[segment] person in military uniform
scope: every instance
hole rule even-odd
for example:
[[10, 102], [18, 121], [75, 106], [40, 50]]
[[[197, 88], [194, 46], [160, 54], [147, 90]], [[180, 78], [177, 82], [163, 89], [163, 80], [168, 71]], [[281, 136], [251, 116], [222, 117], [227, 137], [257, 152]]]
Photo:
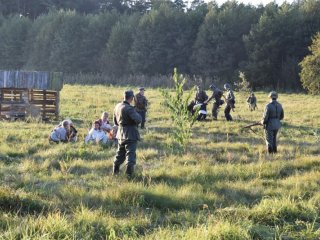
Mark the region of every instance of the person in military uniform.
[[269, 95], [270, 101], [271, 102], [266, 105], [265, 109], [261, 122], [261, 124], [263, 124], [265, 131], [265, 133], [267, 148], [268, 153], [276, 153], [277, 151], [277, 144], [276, 140], [278, 131], [279, 130], [281, 126], [281, 122], [280, 122], [284, 117], [284, 112], [282, 107], [280, 103], [278, 102], [277, 101], [278, 95], [275, 91], [271, 91]]
[[195, 103], [198, 104], [203, 103], [208, 99], [208, 95], [206, 93], [201, 87], [202, 86], [197, 86], [196, 88], [197, 90], [195, 98]]
[[233, 110], [235, 107], [235, 97], [230, 85], [231, 84], [226, 83], [225, 85], [224, 83], [224, 88], [227, 92], [226, 97], [226, 106], [224, 111], [226, 120], [228, 121], [232, 121], [233, 119], [230, 113], [232, 108]]
[[257, 107], [257, 100], [255, 95], [252, 91], [250, 95], [247, 99], [248, 106], [250, 110], [250, 111], [254, 111]]
[[218, 110], [220, 107], [220, 106], [225, 102], [221, 99], [223, 95], [223, 91], [222, 91], [216, 87], [216, 86], [212, 84], [209, 88], [213, 91], [212, 95], [206, 102], [205, 100], [206, 105], [211, 99], [214, 99], [216, 101], [213, 103], [212, 114], [213, 120], [217, 120], [218, 114]]
[[196, 88], [197, 90], [194, 102], [192, 112], [192, 116], [196, 110], [199, 109], [197, 119], [199, 121], [205, 120], [206, 119], [207, 111], [207, 105], [206, 100], [208, 100], [208, 96], [205, 91], [200, 87], [202, 86], [197, 86]]
[[136, 153], [137, 143], [140, 137], [138, 130], [138, 124], [142, 123], [142, 118], [131, 104], [134, 99], [134, 94], [132, 90], [127, 90], [124, 94], [124, 101], [117, 104], [114, 110], [113, 120], [115, 125], [118, 126], [118, 129], [116, 137], [118, 141], [118, 146], [117, 151], [113, 165], [113, 174], [115, 175], [119, 173], [120, 166], [126, 159], [126, 173], [128, 177], [131, 177], [134, 171], [134, 166], [136, 163]]
[[140, 115], [142, 119], [141, 125], [141, 129], [143, 129], [145, 128], [146, 116], [147, 108], [148, 104], [148, 100], [147, 99], [144, 95], [145, 88], [141, 87], [139, 89], [139, 93], [135, 95], [134, 102], [136, 110]]

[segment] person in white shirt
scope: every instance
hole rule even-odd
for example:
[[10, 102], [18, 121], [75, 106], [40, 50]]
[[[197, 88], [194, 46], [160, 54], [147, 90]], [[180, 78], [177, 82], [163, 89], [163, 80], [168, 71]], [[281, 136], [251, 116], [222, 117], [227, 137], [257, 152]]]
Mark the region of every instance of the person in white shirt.
[[87, 144], [91, 142], [96, 143], [103, 143], [103, 144], [107, 143], [108, 139], [107, 135], [106, 134], [102, 129], [101, 131], [101, 125], [99, 121], [95, 121], [93, 124], [93, 126], [89, 132], [89, 133], [85, 138], [85, 143]]

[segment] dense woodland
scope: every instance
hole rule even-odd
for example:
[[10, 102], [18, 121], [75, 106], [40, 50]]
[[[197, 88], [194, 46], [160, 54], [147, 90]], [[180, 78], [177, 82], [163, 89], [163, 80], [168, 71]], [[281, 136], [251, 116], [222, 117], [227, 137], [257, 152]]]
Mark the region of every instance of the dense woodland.
[[312, 39], [320, 29], [320, 0], [308, 0], [278, 5], [272, 2], [265, 6], [255, 6], [229, 1], [220, 6], [214, 2], [206, 3], [200, 0], [195, 0], [188, 6], [181, 0], [170, 1], [163, 0], [35, 0], [22, 1], [0, 0], [0, 69], [18, 69], [60, 71], [71, 74], [80, 73], [100, 73], [118, 78], [130, 75], [139, 75], [151, 76], [171, 74], [175, 66], [180, 72], [193, 76], [212, 79], [221, 82], [236, 82], [241, 70], [254, 88], [269, 87], [294, 90], [301, 89], [301, 84], [299, 74], [301, 70], [300, 62], [310, 53], [308, 47], [312, 44]]

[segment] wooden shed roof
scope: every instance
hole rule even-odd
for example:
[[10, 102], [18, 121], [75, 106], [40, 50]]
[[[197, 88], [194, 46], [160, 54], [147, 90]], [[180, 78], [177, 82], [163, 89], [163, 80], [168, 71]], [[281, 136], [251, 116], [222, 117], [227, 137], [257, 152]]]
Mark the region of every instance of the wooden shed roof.
[[33, 71], [10, 71], [0, 70], [0, 88], [25, 88], [30, 89], [49, 90], [60, 91], [63, 86], [63, 74], [60, 72], [55, 72]]

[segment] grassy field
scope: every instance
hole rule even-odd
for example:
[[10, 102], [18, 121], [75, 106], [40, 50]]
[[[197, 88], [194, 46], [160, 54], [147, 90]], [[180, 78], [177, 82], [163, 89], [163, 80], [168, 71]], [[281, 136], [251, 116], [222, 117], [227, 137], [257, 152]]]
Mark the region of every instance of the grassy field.
[[50, 145], [46, 137], [57, 122], [47, 123], [31, 121], [0, 122], [0, 239], [222, 239], [320, 239], [320, 113], [319, 108], [320, 96], [309, 96], [301, 94], [280, 94], [279, 100], [285, 109], [285, 121], [279, 137], [279, 153], [273, 156], [266, 155], [261, 129], [257, 128], [258, 135], [245, 131], [241, 131], [241, 127], [261, 119], [264, 106], [268, 101], [266, 93], [257, 93], [259, 111], [251, 112], [247, 109], [245, 101], [247, 96], [237, 93], [236, 111], [232, 113], [235, 122], [225, 122], [222, 109], [218, 121], [198, 122], [194, 126], [192, 139], [185, 153], [179, 154], [171, 145], [169, 134], [172, 128], [167, 111], [161, 104], [162, 98], [158, 89], [145, 91], [151, 103], [146, 130], [140, 131], [143, 139], [138, 148], [137, 157], [136, 177], [128, 182], [123, 173], [117, 177], [112, 176], [112, 164], [116, 149], [112, 147], [85, 145], [83, 141], [91, 122], [99, 117], [102, 111], [112, 112], [115, 104], [121, 100], [124, 88], [99, 86], [73, 86], [67, 85], [63, 87], [61, 103], [61, 118], [71, 118], [79, 130], [79, 142], [74, 144]]

